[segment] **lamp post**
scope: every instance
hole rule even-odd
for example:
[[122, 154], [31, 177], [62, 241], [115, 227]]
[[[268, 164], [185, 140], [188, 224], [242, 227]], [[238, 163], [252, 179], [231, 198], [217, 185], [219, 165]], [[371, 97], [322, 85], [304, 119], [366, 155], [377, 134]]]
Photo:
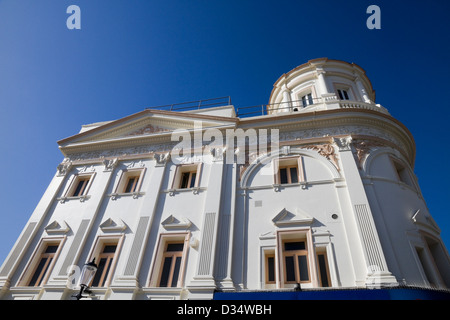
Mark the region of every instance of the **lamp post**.
[[79, 293], [75, 296], [77, 300], [79, 300], [85, 296], [82, 296], [83, 292], [86, 291], [94, 276], [97, 270], [97, 266], [95, 263], [95, 258], [90, 262], [85, 264], [83, 267], [81, 274], [79, 284], [80, 282], [80, 289]]

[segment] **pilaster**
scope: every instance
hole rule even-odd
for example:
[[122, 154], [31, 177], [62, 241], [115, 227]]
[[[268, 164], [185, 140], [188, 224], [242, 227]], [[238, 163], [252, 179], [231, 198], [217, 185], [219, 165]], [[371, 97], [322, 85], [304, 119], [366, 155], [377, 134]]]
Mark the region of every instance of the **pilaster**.
[[218, 233], [219, 216], [221, 203], [223, 183], [224, 163], [224, 155], [215, 158], [211, 164], [211, 168], [205, 201], [203, 219], [201, 239], [199, 249], [199, 255], [195, 275], [193, 279], [188, 285], [189, 295], [198, 299], [211, 299], [213, 292], [216, 288], [216, 282], [214, 278], [214, 267], [216, 252], [216, 245]]
[[[398, 284], [395, 278], [388, 269], [385, 257], [374, 221], [371, 209], [357, 165], [354, 158], [351, 144], [352, 138], [349, 136], [344, 138], [336, 138], [335, 142], [339, 150], [339, 155], [341, 162], [341, 168], [345, 178], [349, 201], [347, 208], [351, 214], [346, 216], [348, 225], [345, 227], [351, 227], [352, 221], [356, 228], [363, 253], [366, 270], [365, 273], [365, 285], [371, 287], [394, 286]], [[361, 268], [355, 267], [356, 277], [356, 281], [361, 275]], [[355, 250], [356, 246], [349, 238], [349, 245]]]

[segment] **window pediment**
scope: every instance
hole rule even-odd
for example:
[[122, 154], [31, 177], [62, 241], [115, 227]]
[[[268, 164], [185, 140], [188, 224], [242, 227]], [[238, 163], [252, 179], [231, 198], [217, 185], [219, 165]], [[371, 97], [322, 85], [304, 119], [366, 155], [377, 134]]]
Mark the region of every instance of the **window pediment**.
[[298, 210], [297, 208], [295, 213], [293, 213], [289, 211], [285, 208], [283, 208], [272, 220], [273, 223], [277, 226], [289, 226], [311, 224], [313, 223], [314, 219], [299, 209]]
[[192, 222], [186, 218], [178, 218], [173, 215], [171, 215], [160, 224], [167, 230], [176, 229], [187, 229], [191, 226]]

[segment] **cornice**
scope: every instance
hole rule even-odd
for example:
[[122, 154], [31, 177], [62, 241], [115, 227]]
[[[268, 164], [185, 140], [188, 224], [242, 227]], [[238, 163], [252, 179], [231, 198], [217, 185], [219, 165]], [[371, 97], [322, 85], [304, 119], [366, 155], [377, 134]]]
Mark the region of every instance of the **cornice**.
[[[413, 167], [415, 155], [415, 142], [409, 130], [400, 122], [391, 116], [376, 111], [353, 108], [332, 110], [316, 111], [305, 113], [295, 113], [285, 115], [238, 119], [238, 122], [220, 127], [214, 127], [214, 129], [220, 129], [225, 138], [225, 129], [269, 129], [279, 129], [280, 145], [289, 141], [294, 141], [302, 143], [309, 139], [324, 139], [323, 141], [336, 137], [356, 135], [382, 139], [388, 141], [390, 145], [401, 152]], [[96, 158], [95, 154], [101, 155], [116, 154], [144, 154], [150, 152], [168, 152], [180, 141], [171, 141], [173, 131], [163, 131], [150, 134], [126, 136], [90, 142], [71, 143], [60, 147], [61, 152], [68, 158], [78, 158], [82, 154], [91, 154], [85, 158]], [[194, 129], [188, 129], [192, 136]], [[210, 128], [204, 126], [203, 131]], [[140, 127], [136, 124], [135, 128]]]
[[[180, 123], [186, 124], [186, 121], [205, 120], [217, 122], [221, 122], [234, 123], [238, 122], [238, 118], [225, 117], [200, 114], [193, 114], [181, 112], [147, 109], [117, 120], [108, 122], [105, 124], [95, 128], [57, 141], [57, 143], [61, 146], [80, 139], [85, 138], [99, 134], [103, 131], [111, 132], [110, 130], [118, 129], [119, 131], [126, 131], [126, 124], [141, 117], [156, 115], [173, 117], [181, 120], [175, 121], [171, 119], [164, 118], [164, 123], [173, 123], [175, 126]], [[152, 118], [152, 121], [163, 121], [160, 119]], [[147, 121], [150, 118], [143, 118]]]

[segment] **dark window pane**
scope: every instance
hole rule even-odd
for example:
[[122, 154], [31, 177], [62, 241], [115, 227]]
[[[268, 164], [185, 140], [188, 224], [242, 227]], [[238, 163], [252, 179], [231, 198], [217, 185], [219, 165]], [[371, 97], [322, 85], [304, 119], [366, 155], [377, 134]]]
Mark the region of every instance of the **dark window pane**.
[[46, 275], [50, 265], [52, 262], [53, 258], [51, 257], [50, 257], [48, 262], [43, 273], [42, 272], [42, 276], [38, 283], [35, 285], [40, 286], [45, 276]]
[[172, 257], [166, 257], [164, 260], [163, 269], [161, 274], [160, 287], [167, 287], [169, 278], [171, 265], [172, 261]]
[[302, 104], [304, 108], [305, 106], [306, 108], [307, 104], [306, 96], [303, 96], [302, 99]]
[[175, 264], [173, 272], [173, 274], [172, 278], [171, 287], [176, 287], [177, 285], [179, 274], [180, 267], [181, 263], [181, 257], [176, 257]]
[[290, 256], [289, 257], [285, 257], [286, 275], [286, 281], [295, 281], [295, 272], [294, 261], [294, 257]]
[[39, 263], [33, 276], [29, 283], [29, 286], [31, 286], [40, 285], [35, 283], [38, 279], [44, 267], [47, 260], [47, 258], [42, 258]]
[[280, 174], [280, 182], [281, 184], [285, 184], [288, 183], [287, 173], [287, 169], [285, 168], [280, 168], [279, 172]]
[[78, 183], [78, 184], [74, 192], [73, 196], [80, 196], [82, 195], [82, 191], [84, 187], [85, 183], [87, 183], [87, 180], [80, 180]]
[[284, 247], [285, 245], [285, 251], [300, 250], [305, 250], [305, 242], [301, 241], [302, 242], [285, 242]]
[[300, 274], [300, 281], [308, 281], [309, 279], [308, 267], [307, 262], [307, 256], [303, 255], [299, 256], [298, 257], [298, 262]]
[[329, 282], [327, 270], [326, 266], [326, 262], [324, 254], [320, 254], [319, 256], [318, 254], [318, 259], [320, 275], [322, 286], [323, 287], [329, 287]]
[[45, 253], [55, 253], [57, 251], [58, 247], [58, 245], [50, 245], [46, 248]]
[[125, 193], [127, 193], [134, 192], [136, 188], [136, 186], [135, 182], [137, 179], [137, 177], [132, 177], [128, 179], [128, 181], [127, 185], [125, 189]]
[[100, 261], [98, 265], [98, 269], [97, 270], [94, 278], [92, 283], [92, 287], [98, 287], [99, 285], [100, 280], [102, 275], [105, 268], [105, 266], [107, 259], [105, 258], [101, 258]]
[[109, 259], [108, 261], [107, 259], [106, 267], [106, 271], [104, 275], [104, 276], [102, 283], [99, 285], [102, 287], [104, 287], [109, 274], [113, 259]]
[[308, 98], [309, 104], [313, 104], [312, 94], [308, 94]]
[[196, 174], [194, 171], [191, 175], [190, 187], [189, 185], [190, 189], [191, 188], [195, 187]]
[[184, 245], [184, 243], [171, 243], [167, 245], [166, 253], [167, 252], [176, 252], [183, 251]]
[[114, 253], [116, 251], [116, 247], [118, 246], [114, 245], [106, 245], [103, 250], [103, 253]]
[[297, 183], [298, 181], [298, 177], [297, 168], [295, 167], [291, 167], [290, 169], [291, 183]]
[[184, 172], [183, 174], [182, 172], [182, 177], [181, 181], [180, 188], [187, 188], [188, 186], [189, 176], [189, 172]]
[[268, 275], [268, 281], [270, 282], [275, 281], [275, 268], [274, 257], [268, 257], [267, 263], [268, 271], [267, 269]]
[[346, 90], [343, 90], [343, 93], [345, 100], [349, 100], [349, 98]]

